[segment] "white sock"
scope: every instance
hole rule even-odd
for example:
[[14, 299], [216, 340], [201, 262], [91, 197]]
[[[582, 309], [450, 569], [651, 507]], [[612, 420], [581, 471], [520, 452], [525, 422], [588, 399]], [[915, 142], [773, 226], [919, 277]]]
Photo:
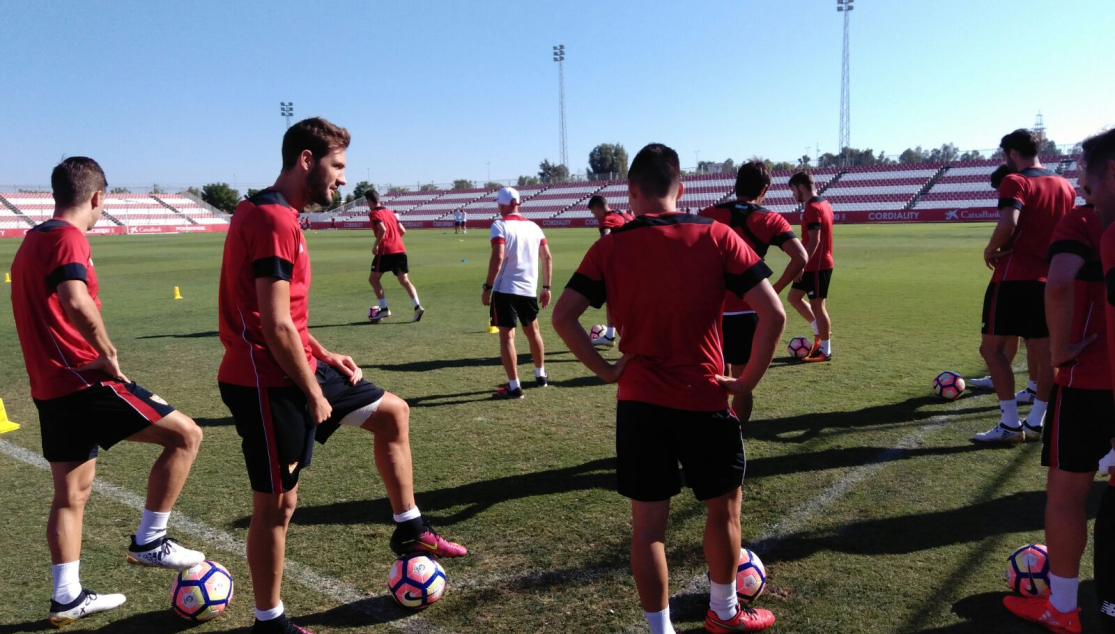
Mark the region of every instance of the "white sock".
[[393, 519], [395, 523], [400, 523], [412, 520], [421, 517], [421, 513], [418, 507], [417, 506], [400, 514], [393, 514]]
[[263, 610], [255, 609], [254, 611], [256, 619], [260, 621], [268, 621], [276, 619], [280, 617], [284, 614], [285, 610], [283, 603], [280, 601], [276, 607], [268, 610]]
[[518, 379], [509, 380], [509, 389], [513, 391], [519, 389], [520, 383]]
[[167, 534], [167, 525], [170, 512], [154, 512], [144, 508], [142, 515], [135, 537], [136, 544], [140, 546], [149, 544], [163, 537]]
[[388, 306], [386, 298], [383, 298], [378, 300], [378, 304], [381, 309], [386, 309]]
[[725, 620], [733, 619], [738, 611], [738, 600], [736, 592], [736, 581], [734, 580], [728, 584], [721, 584], [710, 581], [710, 609], [715, 612], [720, 619]]
[[821, 340], [820, 347], [821, 352], [827, 356], [829, 356], [832, 354], [831, 349], [831, 339], [824, 339], [826, 340]]
[[545, 370], [543, 365], [543, 367], [536, 367], [534, 370], [536, 378], [546, 377], [547, 375]]
[[53, 585], [53, 600], [63, 605], [68, 604], [76, 599], [81, 593], [82, 589], [79, 578], [79, 561], [70, 562], [51, 566]]
[[1068, 578], [1060, 577], [1050, 573], [1049, 577], [1051, 592], [1050, 601], [1054, 608], [1063, 613], [1074, 611], [1077, 607], [1079, 581], [1079, 577]]
[[1038, 428], [1042, 427], [1044, 418], [1048, 407], [1048, 402], [1035, 399], [1031, 409], [1026, 418], [1026, 423], [1031, 427]]
[[1029, 380], [1027, 388], [1032, 392], [1036, 392], [1037, 386], [1036, 381], [1032, 380]]
[[815, 336], [819, 336], [819, 329], [818, 324], [816, 320], [815, 320], [810, 323]]
[[1001, 410], [1001, 424], [1012, 429], [1019, 429], [1020, 425], [1019, 423], [1017, 402], [1013, 397], [1012, 399], [999, 401], [999, 405]]
[[643, 612], [652, 634], [676, 634], [674, 629], [670, 620], [670, 610], [668, 606], [660, 612]]
[[415, 308], [416, 307], [420, 306], [420, 302], [418, 296], [412, 297], [412, 301]]
[[615, 329], [613, 326], [609, 326], [606, 330], [605, 335], [606, 338], [614, 339], [615, 337]]

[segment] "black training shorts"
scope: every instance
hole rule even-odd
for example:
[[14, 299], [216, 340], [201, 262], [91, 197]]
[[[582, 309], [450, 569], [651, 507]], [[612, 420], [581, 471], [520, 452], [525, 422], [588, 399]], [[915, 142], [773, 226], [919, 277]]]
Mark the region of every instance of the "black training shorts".
[[98, 457], [98, 447], [107, 449], [155, 423], [175, 410], [161, 398], [133, 382], [106, 381], [65, 396], [47, 400], [34, 400], [39, 412], [43, 456], [49, 462], [73, 462], [84, 461]]
[[377, 255], [373, 260], [371, 267], [371, 272], [390, 272], [395, 275], [399, 275], [405, 273], [409, 273], [408, 258], [404, 251], [399, 253]]
[[729, 315], [724, 315], [722, 319], [724, 360], [731, 365], [745, 365], [750, 359], [753, 340], [756, 330], [758, 319], [756, 313], [748, 313]]
[[533, 296], [525, 296], [496, 292], [492, 292], [490, 307], [490, 315], [493, 326], [515, 328], [520, 321], [525, 326], [532, 324], [536, 319], [540, 309], [537, 298]]
[[801, 281], [792, 283], [792, 288], [798, 290], [805, 292], [810, 300], [823, 299], [827, 299], [833, 269], [827, 269], [825, 270], [803, 272]]
[[1048, 338], [1049, 334], [1045, 316], [1045, 282], [1035, 281], [990, 282], [985, 293], [982, 315], [982, 335], [1017, 336], [1026, 339]]
[[1041, 465], [1067, 472], [1091, 473], [1096, 471], [1098, 463], [1111, 449], [1111, 439], [1115, 434], [1115, 402], [1112, 390], [1073, 388], [1054, 384], [1044, 425]]

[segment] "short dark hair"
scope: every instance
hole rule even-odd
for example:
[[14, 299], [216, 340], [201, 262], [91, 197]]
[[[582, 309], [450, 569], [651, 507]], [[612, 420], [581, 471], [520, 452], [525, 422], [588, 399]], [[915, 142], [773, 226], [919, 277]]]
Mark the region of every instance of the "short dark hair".
[[320, 117], [314, 117], [300, 121], [289, 128], [284, 136], [282, 146], [283, 170], [292, 168], [303, 151], [310, 150], [316, 161], [337, 149], [347, 149], [351, 141], [351, 137], [347, 129], [338, 126]]
[[815, 185], [815, 181], [813, 175], [810, 173], [803, 170], [792, 175], [788, 184], [792, 187], [802, 185], [810, 187], [812, 189]]
[[998, 190], [1004, 178], [1014, 172], [1010, 165], [1006, 164], [1001, 164], [991, 173], [989, 178], [991, 187], [996, 190]]
[[377, 190], [370, 188], [365, 191], [364, 196], [370, 206], [375, 207], [380, 204], [380, 196]]
[[593, 195], [590, 199], [587, 206], [590, 209], [597, 207], [607, 207], [607, 202], [604, 196], [600, 195]]
[[107, 191], [107, 180], [101, 167], [94, 159], [86, 157], [71, 157], [64, 160], [53, 169], [51, 179], [54, 200], [58, 207], [67, 207], [86, 202], [96, 191]]
[[771, 176], [770, 171], [764, 162], [756, 158], [741, 165], [738, 170], [735, 185], [735, 193], [740, 199], [755, 200], [771, 183]]
[[681, 173], [679, 157], [676, 151], [661, 143], [651, 143], [640, 150], [633, 160], [628, 173], [628, 181], [632, 184], [645, 196], [657, 198], [664, 198], [680, 181]]
[[1042, 141], [1036, 133], [1024, 128], [1020, 128], [1004, 136], [1001, 141], [1000, 147], [1006, 155], [1012, 150], [1017, 151], [1023, 158], [1032, 158], [1038, 155], [1039, 149]]
[[1098, 174], [1107, 169], [1107, 164], [1111, 161], [1115, 161], [1115, 128], [1089, 138], [1082, 143], [1082, 155], [1081, 160], [1089, 174]]

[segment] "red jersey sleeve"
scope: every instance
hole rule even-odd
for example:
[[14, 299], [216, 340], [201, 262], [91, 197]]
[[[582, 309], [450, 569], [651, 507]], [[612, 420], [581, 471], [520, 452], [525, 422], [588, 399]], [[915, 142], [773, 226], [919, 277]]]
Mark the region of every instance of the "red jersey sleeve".
[[64, 281], [79, 280], [87, 284], [87, 267], [91, 254], [88, 242], [78, 230], [67, 230], [62, 232], [55, 249], [46, 255], [46, 260], [43, 264], [43, 268], [46, 272], [47, 286], [53, 290]]
[[725, 278], [725, 285], [727, 290], [741, 297], [764, 280], [771, 276], [772, 272], [751, 248], [733, 231], [724, 226], [723, 230], [718, 230], [717, 240], [721, 250], [723, 270]]
[[817, 205], [814, 203], [807, 203], [804, 210], [802, 223], [805, 231], [820, 229], [822, 225], [820, 214]]
[[603, 229], [617, 229], [625, 224], [625, 222], [619, 214], [613, 213], [606, 213], [600, 227]]
[[1050, 242], [1048, 257], [1051, 261], [1056, 255], [1063, 253], [1072, 253], [1086, 260], [1093, 257], [1098, 250], [1088, 226], [1088, 218], [1083, 214], [1089, 211], [1077, 209], [1064, 216], [1057, 224]]
[[567, 284], [566, 288], [575, 291], [588, 299], [590, 304], [595, 308], [601, 308], [606, 301], [606, 293], [604, 259], [604, 253], [609, 237], [605, 237], [592, 245], [586, 254], [580, 265]]
[[702, 210], [699, 214], [700, 216], [712, 219], [718, 222], [725, 224], [730, 225], [731, 221], [731, 210], [721, 209], [713, 206]]
[[999, 192], [999, 197], [998, 209], [1013, 208], [1022, 210], [1024, 206], [1026, 191], [1028, 187], [1028, 180], [1023, 176], [1016, 174], [1009, 174], [1004, 179], [1000, 185]]
[[779, 214], [771, 212], [762, 214], [752, 214], [761, 220], [752, 230], [762, 242], [780, 248], [787, 242], [797, 237], [788, 221]]
[[280, 217], [281, 212], [274, 212], [257, 209], [254, 221], [245, 225], [248, 257], [252, 264], [253, 276], [257, 278], [264, 277], [275, 277], [289, 282], [292, 277], [294, 263], [298, 257], [301, 244], [299, 237], [300, 229], [292, 217]]

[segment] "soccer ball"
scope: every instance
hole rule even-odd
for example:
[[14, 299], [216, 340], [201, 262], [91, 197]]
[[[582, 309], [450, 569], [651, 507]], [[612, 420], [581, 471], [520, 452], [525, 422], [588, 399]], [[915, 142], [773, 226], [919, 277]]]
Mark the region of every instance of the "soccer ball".
[[750, 603], [762, 595], [766, 585], [766, 572], [763, 563], [755, 553], [746, 548], [742, 548], [737, 568], [737, 578], [736, 583], [738, 599], [742, 605]]
[[591, 339], [596, 339], [600, 338], [604, 336], [607, 330], [607, 326], [602, 324], [598, 324], [591, 327], [589, 334]]
[[1025, 597], [1040, 597], [1049, 595], [1049, 567], [1047, 551], [1045, 546], [1041, 544], [1030, 544], [1016, 550], [1008, 557], [1006, 571], [1006, 579], [1008, 587], [1014, 592]]
[[802, 359], [808, 356], [812, 348], [811, 342], [806, 337], [796, 337], [791, 339], [787, 347], [788, 352], [791, 357], [797, 359]]
[[388, 588], [395, 601], [403, 607], [415, 610], [425, 609], [442, 597], [446, 588], [447, 580], [444, 570], [435, 558], [419, 553], [411, 553], [399, 557], [391, 566], [388, 582]]
[[233, 580], [229, 572], [221, 565], [212, 561], [205, 562], [181, 571], [176, 575], [172, 584], [171, 603], [175, 612], [184, 619], [197, 622], [204, 622], [215, 618], [226, 610], [233, 597]]
[[933, 379], [933, 390], [939, 396], [950, 401], [958, 399], [964, 391], [966, 386], [964, 380], [958, 373], [951, 371], [943, 371]]

